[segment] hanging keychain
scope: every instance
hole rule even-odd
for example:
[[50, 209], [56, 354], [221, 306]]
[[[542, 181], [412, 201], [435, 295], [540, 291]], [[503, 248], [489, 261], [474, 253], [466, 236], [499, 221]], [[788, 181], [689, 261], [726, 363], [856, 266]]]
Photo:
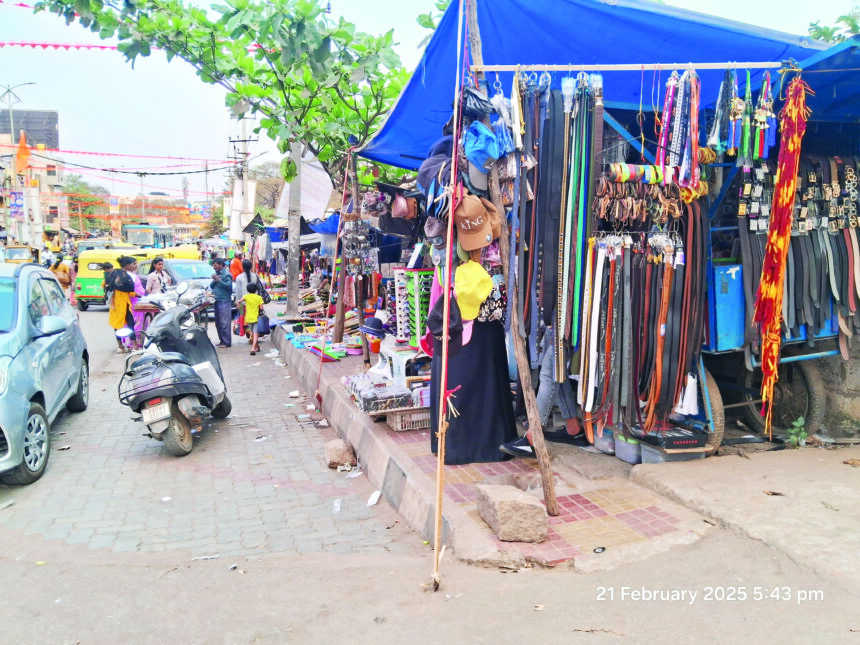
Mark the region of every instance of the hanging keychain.
[[745, 106], [743, 100], [738, 96], [737, 75], [735, 70], [732, 70], [732, 90], [731, 107], [729, 117], [729, 133], [726, 153], [730, 155], [737, 155], [739, 147], [741, 143], [742, 131], [742, 120]]
[[751, 82], [749, 69], [746, 72], [746, 82], [745, 97], [743, 103], [744, 108], [741, 123], [741, 139], [738, 151], [736, 165], [739, 167], [751, 167], [753, 162], [751, 148], [753, 112]]

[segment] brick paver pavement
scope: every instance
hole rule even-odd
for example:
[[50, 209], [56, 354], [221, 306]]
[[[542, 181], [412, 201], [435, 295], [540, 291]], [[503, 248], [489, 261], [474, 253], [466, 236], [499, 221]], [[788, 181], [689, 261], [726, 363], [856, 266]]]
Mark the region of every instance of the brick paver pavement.
[[317, 428], [311, 420], [300, 420], [298, 415], [313, 414], [305, 407], [313, 400], [288, 398], [288, 392], [299, 388], [288, 376], [289, 369], [275, 363], [268, 341], [262, 345], [264, 354], [251, 357], [244, 341], [219, 352], [234, 413], [226, 420], [207, 419], [190, 455], [180, 458], [169, 455], [160, 443], [144, 435], [144, 425], [130, 420], [130, 410], [117, 402], [116, 389], [124, 357], [114, 356], [102, 367], [93, 369], [89, 410], [81, 414], [62, 414], [52, 427], [53, 449], [44, 478], [30, 487], [0, 487], [0, 506], [13, 499], [15, 503], [0, 510], [0, 543], [14, 535], [32, 535], [114, 552], [152, 552], [187, 549], [193, 557], [304, 553], [403, 552], [389, 528], [393, 522], [391, 509], [366, 506], [373, 488], [365, 475], [349, 479], [346, 473], [329, 470], [324, 462], [324, 443], [337, 435], [330, 429]]

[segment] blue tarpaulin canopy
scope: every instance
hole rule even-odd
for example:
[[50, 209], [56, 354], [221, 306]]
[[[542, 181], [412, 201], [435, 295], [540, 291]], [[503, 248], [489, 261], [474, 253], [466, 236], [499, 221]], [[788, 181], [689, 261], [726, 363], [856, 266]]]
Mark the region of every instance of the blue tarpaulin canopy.
[[320, 221], [313, 221], [308, 223], [309, 227], [316, 233], [331, 235], [336, 235], [338, 231], [339, 221], [340, 216], [339, 213], [334, 213], [324, 220]]
[[822, 52], [817, 53], [797, 63], [803, 70], [802, 78], [816, 94], [807, 97], [807, 105], [811, 110], [811, 121], [848, 122], [857, 122], [860, 118], [860, 74], [860, 36], [855, 36]]
[[[720, 63], [734, 61], [763, 62], [793, 59], [799, 63], [826, 49], [826, 45], [810, 39], [642, 0], [476, 0], [484, 63], [497, 65], [538, 64], [572, 65]], [[457, 12], [459, 2], [454, 1], [445, 13], [413, 75], [379, 132], [360, 153], [366, 159], [416, 170], [451, 115], [456, 62]], [[643, 109], [651, 112], [658, 95], [662, 97], [670, 67], [660, 72], [606, 72], [604, 80], [604, 95], [606, 107], [639, 110], [641, 96]], [[702, 80], [702, 99], [705, 104], [716, 101], [723, 70], [697, 70]], [[510, 96], [513, 74], [498, 74], [503, 94]], [[551, 86], [558, 89], [565, 72], [554, 72]], [[764, 70], [752, 70], [752, 83], [757, 84]], [[488, 75], [491, 91], [497, 76], [492, 71]]]

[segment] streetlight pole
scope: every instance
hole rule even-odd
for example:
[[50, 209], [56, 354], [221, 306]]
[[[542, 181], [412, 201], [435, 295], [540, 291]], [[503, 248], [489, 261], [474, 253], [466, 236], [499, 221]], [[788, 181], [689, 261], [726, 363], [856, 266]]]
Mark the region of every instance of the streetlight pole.
[[[35, 84], [35, 82], [26, 82], [13, 85], [8, 85], [0, 84], [0, 89], [4, 90], [0, 97], [0, 101], [5, 101], [8, 108], [10, 129], [10, 143], [14, 146], [16, 142], [14, 135], [14, 126], [13, 107], [16, 103], [20, 103], [21, 99], [15, 94], [14, 90], [21, 87]], [[11, 181], [12, 188], [20, 188], [17, 178], [16, 157], [13, 147], [9, 149], [12, 150], [11, 157], [12, 174]], [[7, 203], [5, 221], [7, 232], [11, 231], [11, 216], [10, 207]], [[19, 226], [17, 238], [21, 237], [22, 230]]]
[[13, 113], [12, 106], [22, 101], [15, 93], [14, 90], [20, 87], [37, 84], [34, 82], [25, 82], [14, 85], [8, 85], [0, 84], [0, 89], [4, 90], [3, 94], [0, 97], [0, 101], [5, 101], [9, 111], [10, 133], [10, 139], [13, 144], [15, 143]]

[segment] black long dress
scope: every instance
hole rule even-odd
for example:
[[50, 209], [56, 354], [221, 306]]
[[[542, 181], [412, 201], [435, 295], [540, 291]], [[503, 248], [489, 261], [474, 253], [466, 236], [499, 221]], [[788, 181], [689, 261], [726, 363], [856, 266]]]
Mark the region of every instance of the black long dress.
[[[509, 379], [503, 326], [499, 321], [480, 322], [476, 320], [473, 324], [471, 339], [459, 352], [449, 357], [448, 378], [448, 390], [461, 386], [451, 401], [460, 415], [455, 417], [449, 416], [446, 444], [445, 463], [449, 465], [503, 461], [511, 458], [497, 449], [499, 445], [516, 439], [517, 435]], [[431, 365], [431, 450], [435, 454], [437, 450], [438, 409], [441, 378], [441, 341], [434, 341], [433, 357]]]

